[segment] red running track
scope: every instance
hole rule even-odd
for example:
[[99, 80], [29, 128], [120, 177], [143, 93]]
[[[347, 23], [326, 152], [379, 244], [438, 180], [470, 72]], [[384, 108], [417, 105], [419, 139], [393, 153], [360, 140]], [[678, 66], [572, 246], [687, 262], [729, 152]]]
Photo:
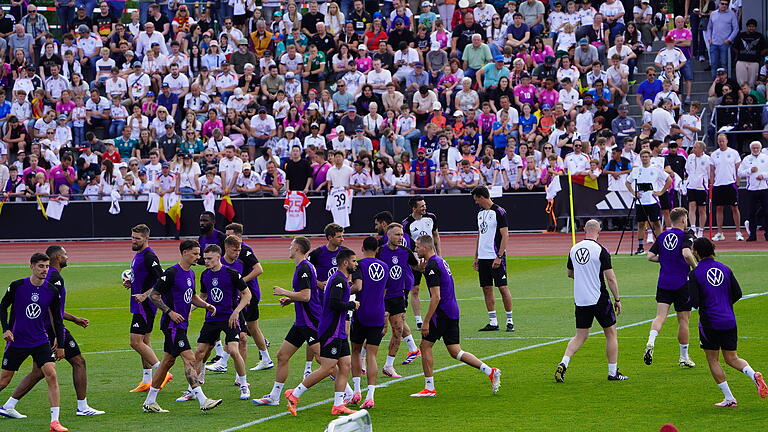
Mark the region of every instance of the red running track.
[[[130, 262], [135, 254], [131, 251], [129, 239], [123, 241], [66, 241], [60, 242], [67, 250], [71, 262]], [[530, 233], [528, 234], [511, 234], [508, 245], [508, 254], [516, 256], [527, 255], [565, 255], [571, 246], [571, 234], [553, 233]], [[15, 264], [28, 262], [28, 258], [32, 253], [42, 251], [52, 243], [40, 242], [15, 242], [0, 245], [0, 264]], [[280, 238], [255, 238], [246, 240], [260, 259], [287, 259], [290, 238]], [[446, 235], [441, 237], [442, 254], [446, 256], [471, 256], [475, 246], [475, 235]], [[717, 251], [726, 252], [768, 251], [768, 241], [762, 240], [748, 243], [735, 241], [733, 232], [726, 232], [727, 241], [717, 242]], [[168, 240], [150, 241], [151, 246], [162, 260], [174, 260], [178, 255], [178, 241]], [[600, 235], [600, 241], [613, 255], [616, 251], [620, 233], [611, 232]], [[636, 249], [636, 243], [630, 244], [630, 233], [625, 233], [620, 253], [628, 254]], [[362, 236], [349, 236], [344, 245], [357, 251], [361, 250]], [[311, 239], [313, 248], [324, 244], [324, 239], [317, 237]], [[577, 233], [577, 241], [583, 238], [583, 233]]]

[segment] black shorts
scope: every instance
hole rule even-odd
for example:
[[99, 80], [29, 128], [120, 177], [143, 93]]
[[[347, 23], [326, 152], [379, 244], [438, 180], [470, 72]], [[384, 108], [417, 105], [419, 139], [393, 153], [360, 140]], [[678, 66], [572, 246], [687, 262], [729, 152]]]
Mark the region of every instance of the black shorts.
[[216, 343], [220, 338], [220, 334], [223, 332], [225, 336], [225, 343], [238, 342], [240, 338], [239, 336], [240, 328], [230, 328], [228, 321], [214, 321], [212, 322], [206, 321], [201, 328], [197, 343], [202, 343], [212, 345]]
[[257, 321], [260, 315], [259, 310], [259, 301], [254, 298], [253, 297], [251, 301], [248, 305], [243, 311], [242, 315], [245, 321], [248, 322]]
[[712, 199], [713, 205], [718, 206], [724, 206], [728, 205], [733, 206], [738, 206], [738, 187], [735, 183], [730, 185], [714, 186]]
[[[73, 358], [81, 354], [81, 351], [76, 341], [73, 337], [71, 333], [65, 329], [64, 332], [64, 339], [63, 343], [59, 342], [58, 347], [64, 349], [65, 359], [68, 360]], [[49, 340], [50, 345], [53, 346], [54, 341], [55, 337], [55, 332], [48, 330]]]
[[353, 321], [350, 328], [350, 341], [355, 344], [362, 344], [367, 343], [368, 345], [379, 346], [383, 337], [382, 333], [384, 326], [379, 326], [371, 327], [360, 324]]
[[346, 356], [350, 356], [350, 350], [349, 343], [346, 339], [336, 338], [332, 338], [322, 343], [321, 342], [320, 353], [320, 357], [332, 359], [339, 359]]
[[422, 272], [421, 272], [417, 270], [413, 270], [414, 282], [414, 286], [419, 286], [421, 282], [422, 278]]
[[46, 363], [51, 362], [55, 362], [55, 358], [49, 342], [44, 344], [30, 348], [7, 347], [4, 353], [2, 361], [2, 369], [10, 371], [18, 371], [20, 367], [27, 357], [31, 356], [34, 362], [38, 367], [42, 367]]
[[390, 316], [392, 316], [405, 313], [407, 305], [407, 294], [402, 297], [397, 297], [386, 299], [384, 300], [385, 310]]
[[640, 205], [637, 211], [637, 222], [646, 222], [648, 221], [653, 222], [658, 222], [660, 219], [660, 208], [658, 204], [652, 204], [648, 205]]
[[164, 346], [164, 352], [169, 354], [174, 357], [178, 357], [183, 352], [191, 349], [187, 336], [187, 331], [184, 329], [162, 329], [165, 337]]
[[659, 202], [662, 210], [670, 210], [678, 206], [678, 192], [674, 190], [669, 190], [662, 194], [659, 198]]
[[239, 318], [240, 331], [241, 333], [245, 333], [246, 335], [250, 335], [250, 333], [247, 327], [247, 324], [244, 317], [245, 311], [241, 311]]
[[299, 326], [293, 325], [286, 336], [285, 341], [298, 348], [300, 348], [305, 342], [310, 346], [319, 342], [316, 331], [306, 326]]
[[145, 315], [134, 313], [132, 318], [130, 332], [132, 334], [137, 334], [141, 335], [150, 334], [153, 330], [154, 323], [155, 319], [155, 313], [148, 313]]
[[478, 259], [478, 268], [479, 282], [481, 287], [488, 287], [490, 286], [503, 287], [508, 285], [507, 281], [506, 264], [506, 257], [501, 260], [501, 265], [497, 268], [493, 268], [492, 265], [495, 259]]
[[669, 290], [657, 288], [656, 299], [657, 303], [662, 303], [670, 305], [674, 304], [674, 310], [677, 312], [691, 311], [692, 307], [690, 302], [690, 298], [687, 286], [674, 290]]
[[590, 306], [575, 306], [576, 329], [586, 329], [591, 328], [594, 319], [596, 319], [602, 328], [607, 328], [616, 324], [616, 318], [612, 302], [608, 301], [605, 303], [600, 303]]
[[706, 206], [708, 202], [708, 191], [704, 190], [690, 189], [690, 187], [687, 191], [687, 197], [689, 203], [694, 202], [698, 206]]
[[738, 337], [736, 328], [728, 330], [718, 330], [705, 328], [700, 325], [699, 324], [700, 347], [706, 350], [715, 350], [736, 351]]
[[434, 343], [442, 338], [445, 345], [454, 345], [460, 343], [460, 333], [459, 320], [438, 316], [429, 322], [429, 332], [427, 336], [423, 338], [428, 341]]

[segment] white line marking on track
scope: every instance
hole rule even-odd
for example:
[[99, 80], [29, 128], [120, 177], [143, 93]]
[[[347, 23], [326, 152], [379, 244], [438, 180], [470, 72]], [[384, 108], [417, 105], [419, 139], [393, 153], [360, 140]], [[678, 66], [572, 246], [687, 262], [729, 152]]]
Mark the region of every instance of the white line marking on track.
[[[484, 361], [516, 353], [568, 341], [572, 337], [564, 337], [557, 339], [506, 351], [479, 359]], [[289, 415], [289, 412], [285, 411], [280, 413], [265, 417], [246, 423], [226, 429], [221, 430], [220, 432], [232, 432], [246, 428], [278, 418]], [[423, 373], [406, 376], [392, 380], [376, 386], [378, 388], [388, 387], [393, 384], [409, 380], [423, 376]], [[329, 403], [334, 400], [330, 398], [297, 408], [297, 412]], [[652, 322], [654, 319], [649, 319], [617, 327], [618, 330], [634, 327]], [[465, 365], [464, 363], [458, 363], [434, 370], [434, 373], [444, 372]], [[746, 295], [741, 299], [747, 299], [767, 295], [768, 292], [763, 292]], [[601, 334], [603, 331], [590, 332], [590, 336]], [[674, 314], [669, 314], [668, 317], [674, 316]]]

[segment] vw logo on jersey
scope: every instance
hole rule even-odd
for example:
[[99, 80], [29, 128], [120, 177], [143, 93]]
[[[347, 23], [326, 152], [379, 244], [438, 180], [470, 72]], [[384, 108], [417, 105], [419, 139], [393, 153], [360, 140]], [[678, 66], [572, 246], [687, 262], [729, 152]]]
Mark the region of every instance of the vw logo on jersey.
[[[330, 268], [328, 272], [327, 278], [330, 279], [333, 274], [338, 270], [338, 268], [334, 266], [335, 267]], [[335, 261], [335, 259], [333, 260]], [[333, 263], [335, 264], [335, 262]]]
[[391, 260], [392, 263], [394, 264], [398, 264], [399, 260], [397, 256], [393, 256]]
[[402, 276], [402, 267], [398, 265], [397, 265], [390, 267], [389, 275], [391, 279], [395, 280], [399, 280]]
[[217, 285], [218, 287], [218, 278], [213, 278], [211, 282], [212, 286], [216, 287]]
[[677, 247], [678, 243], [678, 237], [679, 236], [670, 234], [671, 235], [668, 235], [664, 238], [663, 243], [664, 248], [670, 251], [674, 250]]
[[588, 249], [586, 248], [579, 248], [575, 253], [575, 259], [577, 263], [582, 265], [586, 264], [589, 261], [590, 257], [590, 253]]
[[31, 320], [36, 319], [41, 316], [41, 310], [42, 310], [39, 304], [35, 303], [31, 303], [26, 307], [25, 312], [27, 318]]
[[217, 288], [213, 288], [210, 292], [211, 297], [212, 301], [216, 302], [217, 303], [222, 301], [223, 297], [223, 293], [221, 289]]
[[374, 262], [369, 266], [368, 271], [369, 276], [371, 280], [375, 281], [379, 281], [383, 279], [385, 274], [384, 268], [381, 264]]
[[331, 259], [331, 263], [333, 266], [337, 266], [337, 262], [336, 257], [334, 257]]
[[191, 278], [187, 278], [187, 286], [190, 287], [192, 286], [192, 282], [193, 283]]
[[720, 269], [715, 267], [708, 270], [706, 274], [707, 282], [714, 287], [718, 287], [723, 283], [724, 279], [724, 274]]
[[193, 290], [191, 289], [189, 289], [185, 291], [184, 296], [184, 300], [187, 304], [191, 303], [192, 296], [193, 294]]
[[31, 298], [30, 298], [32, 302], [37, 302], [39, 301], [39, 297], [38, 293], [32, 293]]

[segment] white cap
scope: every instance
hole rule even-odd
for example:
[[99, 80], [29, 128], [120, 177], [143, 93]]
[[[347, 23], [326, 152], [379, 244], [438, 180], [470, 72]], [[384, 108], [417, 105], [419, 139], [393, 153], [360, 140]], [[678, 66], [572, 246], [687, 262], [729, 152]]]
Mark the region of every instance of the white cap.
[[469, 7], [469, 1], [467, 0], [459, 0], [458, 4], [459, 8], [465, 8]]
[[442, 108], [441, 103], [439, 102], [434, 102], [432, 110], [441, 110]]
[[289, 132], [295, 133], [295, 128], [293, 126], [289, 126], [285, 128], [285, 131], [286, 133]]
[[464, 116], [464, 113], [460, 110], [456, 110], [453, 115], [456, 116]]
[[313, 110], [318, 110], [319, 108], [317, 104], [313, 102], [308, 105], [308, 109]]
[[431, 43], [431, 51], [436, 51], [440, 50], [441, 46], [439, 42], [436, 41]]
[[340, 125], [338, 126], [337, 126], [335, 130], [336, 130], [337, 133], [340, 133], [345, 131], [344, 127]]

